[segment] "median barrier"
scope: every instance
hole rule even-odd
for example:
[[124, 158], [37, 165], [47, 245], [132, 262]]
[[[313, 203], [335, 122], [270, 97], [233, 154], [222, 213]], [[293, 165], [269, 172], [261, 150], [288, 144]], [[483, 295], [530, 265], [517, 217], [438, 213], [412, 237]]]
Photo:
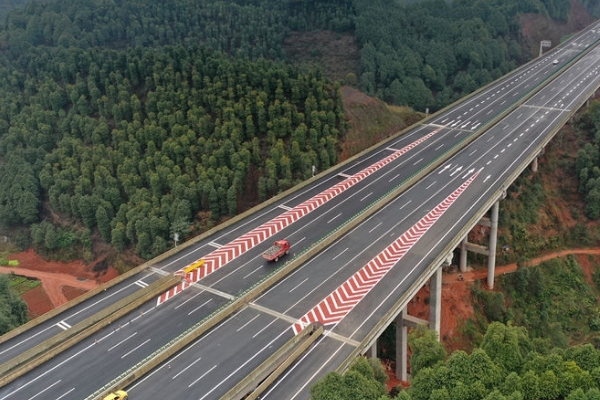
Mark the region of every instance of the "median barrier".
[[45, 362], [101, 329], [140, 306], [157, 295], [167, 290], [180, 281], [176, 276], [166, 276], [157, 281], [84, 320], [68, 329], [30, 349], [0, 366], [0, 388]]

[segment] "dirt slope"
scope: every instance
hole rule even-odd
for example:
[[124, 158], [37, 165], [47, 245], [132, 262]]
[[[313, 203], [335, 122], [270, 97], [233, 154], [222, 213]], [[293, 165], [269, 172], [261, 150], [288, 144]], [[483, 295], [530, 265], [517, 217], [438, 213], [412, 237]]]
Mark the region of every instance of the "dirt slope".
[[87, 266], [81, 260], [68, 263], [49, 261], [45, 260], [33, 251], [29, 251], [12, 254], [7, 258], [19, 261], [19, 267], [0, 267], [0, 273], [12, 273], [41, 281], [41, 286], [27, 292], [22, 296], [28, 305], [31, 317], [39, 316], [51, 310], [117, 276], [117, 271], [111, 267], [101, 272], [94, 271], [95, 262]]

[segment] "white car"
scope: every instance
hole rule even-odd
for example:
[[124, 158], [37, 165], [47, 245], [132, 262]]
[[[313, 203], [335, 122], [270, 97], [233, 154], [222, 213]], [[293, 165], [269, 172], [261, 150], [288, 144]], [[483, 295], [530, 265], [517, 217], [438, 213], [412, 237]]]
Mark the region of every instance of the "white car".
[[554, 65], [557, 65], [559, 61], [555, 59], [553, 62]]

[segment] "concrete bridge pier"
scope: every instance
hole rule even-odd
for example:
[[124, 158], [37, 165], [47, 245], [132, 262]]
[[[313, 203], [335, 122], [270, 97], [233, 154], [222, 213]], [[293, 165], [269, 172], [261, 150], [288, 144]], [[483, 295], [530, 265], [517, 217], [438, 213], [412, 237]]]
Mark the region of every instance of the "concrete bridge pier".
[[498, 220], [499, 208], [499, 201], [496, 201], [492, 207], [491, 214], [491, 225], [489, 243], [488, 266], [487, 283], [489, 288], [493, 289], [494, 285], [495, 269], [495, 264], [497, 241]]
[[468, 236], [469, 235], [465, 236], [461, 242], [460, 246], [460, 250], [459, 269], [462, 274], [463, 273], [467, 271], [467, 258], [468, 244], [469, 244], [468, 240]]
[[437, 332], [439, 341], [441, 322], [441, 301], [442, 295], [441, 291], [442, 285], [442, 267], [440, 266], [435, 271], [430, 280], [430, 317], [428, 321], [409, 315], [408, 315], [406, 307], [399, 313], [395, 320], [396, 330], [396, 377], [403, 381], [409, 381], [409, 376], [407, 372], [408, 362], [408, 328], [426, 327]]
[[545, 149], [543, 148], [542, 148], [537, 156], [532, 160], [531, 167], [532, 172], [536, 173], [537, 171], [538, 173], [538, 160], [544, 153]]
[[377, 340], [375, 340], [375, 341], [367, 351], [365, 354], [367, 358], [378, 358], [377, 345]]
[[407, 340], [408, 332], [408, 326], [405, 322], [405, 320], [408, 315], [405, 307], [397, 317], [395, 321], [396, 329], [396, 378], [403, 381], [408, 381], [408, 375], [407, 371], [408, 361], [408, 344]]
[[441, 309], [442, 287], [442, 270], [441, 266], [436, 269], [430, 280], [430, 298], [429, 329], [434, 330], [438, 333], [438, 341], [441, 327]]
[[497, 240], [498, 218], [499, 210], [499, 200], [494, 203], [491, 209], [491, 217], [489, 218], [484, 217], [479, 221], [478, 225], [486, 226], [490, 228], [489, 241], [488, 247], [468, 242], [468, 235], [463, 239], [460, 245], [460, 252], [459, 269], [461, 273], [467, 272], [467, 252], [471, 251], [475, 253], [486, 255], [488, 258], [488, 268], [487, 283], [490, 290], [494, 285], [495, 263]]

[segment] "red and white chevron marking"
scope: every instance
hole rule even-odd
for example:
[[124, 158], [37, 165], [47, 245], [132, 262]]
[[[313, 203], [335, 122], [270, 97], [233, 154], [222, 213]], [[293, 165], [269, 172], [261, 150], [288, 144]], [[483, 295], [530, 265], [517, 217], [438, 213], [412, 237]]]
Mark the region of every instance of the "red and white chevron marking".
[[473, 181], [479, 173], [478, 171], [466, 181], [450, 195], [414, 225], [328, 296], [293, 325], [294, 334], [298, 334], [304, 327], [310, 323], [319, 321], [324, 325], [336, 324], [342, 320], [392, 268], [447, 210]]
[[[403, 148], [343, 181], [316, 195], [290, 210], [285, 212], [273, 219], [203, 257], [205, 264], [184, 276], [184, 281], [159, 296], [157, 300], [157, 306], [179, 293], [189, 286], [203, 278], [234, 259], [277, 233], [343, 192], [366, 178], [399, 157], [441, 131], [445, 127], [441, 127], [411, 143]], [[176, 273], [184, 274], [181, 270]]]

